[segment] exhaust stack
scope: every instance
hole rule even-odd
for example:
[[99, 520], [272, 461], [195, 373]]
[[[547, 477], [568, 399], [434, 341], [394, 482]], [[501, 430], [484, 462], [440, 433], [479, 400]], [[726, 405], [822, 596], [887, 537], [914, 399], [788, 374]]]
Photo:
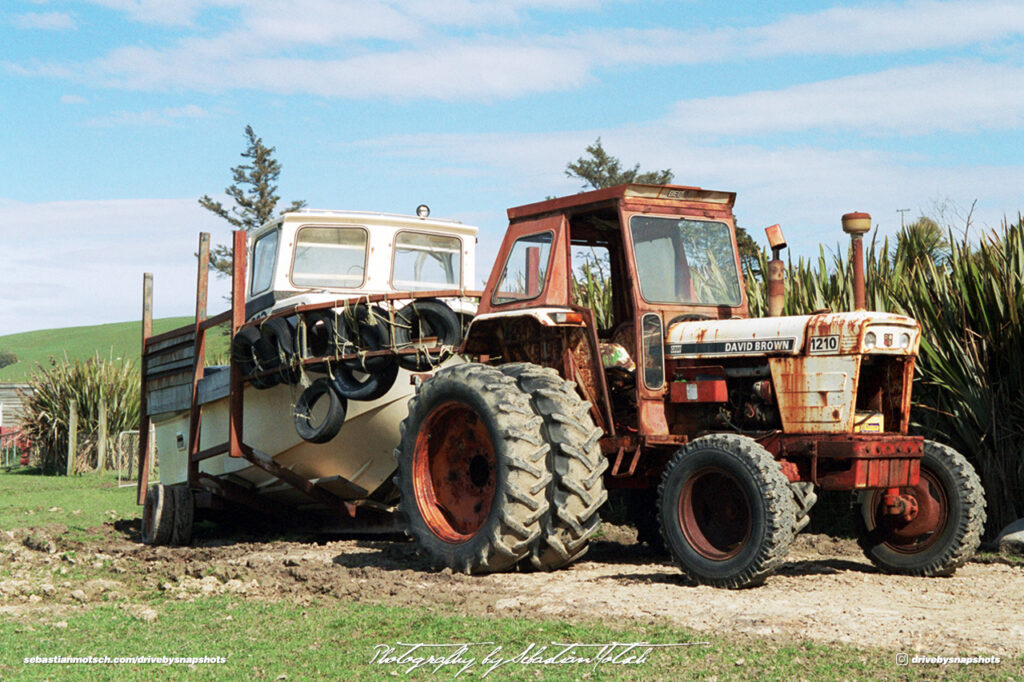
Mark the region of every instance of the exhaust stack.
[[854, 298], [854, 310], [866, 310], [866, 294], [863, 247], [863, 235], [869, 231], [871, 226], [871, 218], [868, 213], [855, 212], [842, 215], [842, 225], [844, 232], [850, 234], [853, 254]]
[[785, 300], [785, 267], [780, 255], [782, 249], [786, 248], [786, 242], [779, 224], [775, 224], [765, 229], [772, 252], [772, 259], [768, 264], [767, 288], [768, 292], [768, 316], [782, 316]]

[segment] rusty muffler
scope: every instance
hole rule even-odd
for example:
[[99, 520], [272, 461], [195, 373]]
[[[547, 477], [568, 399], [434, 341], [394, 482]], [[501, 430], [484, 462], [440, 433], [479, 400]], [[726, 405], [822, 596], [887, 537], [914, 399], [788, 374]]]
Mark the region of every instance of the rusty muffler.
[[767, 284], [768, 296], [768, 316], [782, 316], [785, 302], [785, 266], [780, 256], [782, 249], [786, 248], [786, 243], [779, 224], [775, 224], [765, 229], [773, 255], [768, 264]]
[[863, 247], [863, 235], [871, 229], [871, 216], [867, 213], [855, 212], [842, 215], [842, 225], [844, 232], [851, 235], [853, 264], [854, 286], [854, 310], [866, 310], [866, 294]]

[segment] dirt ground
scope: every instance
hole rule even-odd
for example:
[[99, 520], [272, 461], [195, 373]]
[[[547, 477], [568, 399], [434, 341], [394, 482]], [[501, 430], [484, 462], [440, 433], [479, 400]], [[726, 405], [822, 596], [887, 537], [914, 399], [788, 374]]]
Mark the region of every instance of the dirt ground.
[[430, 571], [409, 542], [386, 539], [359, 539], [255, 542], [204, 536], [191, 548], [151, 547], [139, 543], [137, 522], [119, 522], [94, 529], [105, 537], [101, 542], [65, 543], [58, 527], [28, 535], [24, 530], [0, 534], [0, 614], [48, 613], [56, 621], [62, 613], [87, 603], [117, 601], [142, 620], [157, 618], [156, 607], [138, 605], [138, 596], [159, 589], [181, 600], [228, 592], [258, 598], [304, 602], [323, 596], [394, 605], [414, 605], [467, 614], [647, 623], [667, 622], [709, 634], [751, 636], [791, 641], [803, 639], [940, 655], [953, 653], [1017, 655], [1024, 641], [1024, 565], [971, 562], [949, 578], [915, 578], [879, 574], [864, 557], [854, 541], [807, 534], [799, 534], [783, 568], [761, 588], [732, 591], [688, 584], [671, 562], [636, 543], [633, 528], [606, 525], [586, 557], [569, 568], [551, 573], [529, 572], [475, 576]]

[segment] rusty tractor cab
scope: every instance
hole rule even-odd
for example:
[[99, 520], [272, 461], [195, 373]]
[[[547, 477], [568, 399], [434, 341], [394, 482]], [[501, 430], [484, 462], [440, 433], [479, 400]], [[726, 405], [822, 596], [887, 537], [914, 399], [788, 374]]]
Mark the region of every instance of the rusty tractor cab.
[[[642, 539], [663, 544], [689, 576], [702, 583], [727, 587], [757, 586], [780, 564], [795, 534], [806, 525], [816, 489], [858, 491], [857, 521], [866, 555], [885, 570], [922, 575], [948, 574], [968, 559], [978, 545], [985, 512], [978, 477], [959, 453], [908, 433], [912, 377], [921, 334], [917, 322], [905, 316], [864, 311], [750, 319], [735, 237], [734, 194], [691, 187], [628, 184], [509, 209], [510, 225], [462, 349], [474, 362], [444, 370], [424, 382], [410, 405], [397, 455], [402, 502], [410, 533], [436, 564], [468, 572], [507, 570], [526, 560], [541, 569], [554, 569], [580, 557], [599, 522], [597, 512], [611, 487], [625, 489]], [[779, 228], [768, 228], [776, 256], [785, 245]], [[779, 311], [781, 276], [769, 284]], [[865, 214], [852, 217], [851, 232], [861, 231]]]

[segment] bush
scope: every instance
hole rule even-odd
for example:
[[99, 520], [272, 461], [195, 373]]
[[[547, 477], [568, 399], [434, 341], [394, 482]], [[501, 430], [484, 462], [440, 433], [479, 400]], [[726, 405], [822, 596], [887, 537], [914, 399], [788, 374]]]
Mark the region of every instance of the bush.
[[58, 362], [51, 358], [50, 368], [38, 367], [37, 371], [29, 380], [29, 390], [23, 393], [23, 430], [32, 442], [44, 473], [60, 473], [66, 471], [67, 463], [68, 425], [71, 401], [78, 400], [78, 459], [72, 470], [79, 471], [94, 465], [101, 399], [106, 403], [108, 443], [121, 431], [139, 428], [139, 372], [130, 362], [101, 361], [98, 357], [84, 362], [80, 360]]
[[0, 350], [0, 369], [18, 362], [18, 358], [13, 352]]

